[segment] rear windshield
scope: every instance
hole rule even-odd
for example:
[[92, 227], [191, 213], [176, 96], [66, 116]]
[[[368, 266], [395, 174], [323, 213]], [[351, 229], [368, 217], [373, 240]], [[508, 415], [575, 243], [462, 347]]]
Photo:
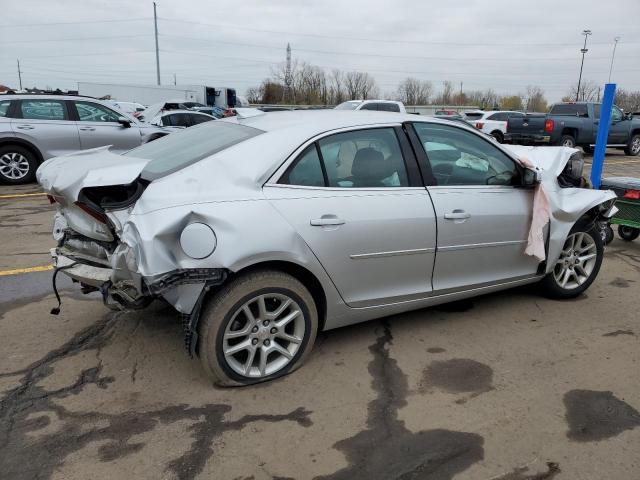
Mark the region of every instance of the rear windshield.
[[151, 160], [142, 171], [141, 175], [143, 179], [151, 180], [168, 175], [211, 155], [265, 132], [258, 129], [234, 123], [219, 121], [205, 123], [176, 132], [131, 150], [123, 155]]
[[567, 115], [576, 116], [587, 117], [587, 104], [557, 104], [552, 107], [550, 111], [550, 115]]
[[477, 120], [482, 118], [484, 114], [483, 112], [465, 112], [464, 115], [467, 119], [473, 120]]

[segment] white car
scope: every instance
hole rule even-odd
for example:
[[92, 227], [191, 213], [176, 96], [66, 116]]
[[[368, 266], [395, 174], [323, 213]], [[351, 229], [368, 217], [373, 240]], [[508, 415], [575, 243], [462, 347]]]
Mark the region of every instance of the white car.
[[340, 110], [359, 110], [382, 111], [401, 113], [407, 113], [403, 103], [398, 101], [382, 100], [349, 100], [338, 105], [333, 109]]
[[523, 117], [526, 115], [522, 112], [514, 111], [487, 111], [479, 118], [474, 119], [475, 121], [471, 123], [479, 130], [494, 137], [499, 143], [503, 143], [505, 134], [507, 129], [507, 122], [509, 118], [518, 117]]
[[155, 115], [149, 122], [152, 125], [164, 127], [181, 128], [186, 128], [217, 119], [211, 115], [201, 112], [186, 110], [166, 110]]

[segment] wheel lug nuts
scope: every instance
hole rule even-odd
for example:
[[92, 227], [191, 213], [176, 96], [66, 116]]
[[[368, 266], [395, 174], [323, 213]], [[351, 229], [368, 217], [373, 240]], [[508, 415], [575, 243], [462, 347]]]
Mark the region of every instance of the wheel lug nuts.
[[252, 339], [252, 345], [256, 345], [258, 343], [258, 339], [257, 338], [253, 338], [255, 339]]
[[254, 333], [258, 332], [258, 326], [254, 326], [252, 329], [252, 333]]
[[263, 340], [265, 341], [263, 342], [265, 346], [269, 346], [270, 344], [270, 340], [266, 339], [267, 340]]
[[270, 331], [271, 334], [273, 334], [277, 333], [277, 328], [273, 327]]
[[269, 325], [269, 320], [265, 320], [264, 319], [263, 324], [265, 327]]

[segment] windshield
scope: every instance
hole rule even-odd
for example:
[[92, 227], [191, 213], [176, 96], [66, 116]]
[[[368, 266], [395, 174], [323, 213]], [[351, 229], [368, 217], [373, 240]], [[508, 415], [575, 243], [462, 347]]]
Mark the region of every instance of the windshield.
[[335, 109], [340, 110], [354, 110], [363, 102], [355, 101], [349, 101], [342, 103], [335, 107]]
[[212, 155], [264, 132], [255, 128], [228, 122], [208, 122], [166, 136], [162, 138], [143, 145], [127, 152], [123, 155], [151, 160], [145, 167], [141, 175], [145, 180], [151, 180], [168, 175], [211, 155]]

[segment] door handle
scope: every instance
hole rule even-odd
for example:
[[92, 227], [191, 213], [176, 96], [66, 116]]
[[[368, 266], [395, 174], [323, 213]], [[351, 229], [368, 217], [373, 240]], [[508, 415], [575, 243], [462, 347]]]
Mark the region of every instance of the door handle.
[[462, 220], [467, 219], [471, 217], [471, 215], [463, 210], [460, 210], [456, 209], [449, 213], [444, 213], [444, 218], [450, 220]]
[[84, 131], [95, 131], [95, 127], [80, 127], [79, 130]]
[[341, 219], [334, 215], [324, 215], [318, 219], [310, 219], [310, 226], [337, 226], [345, 224], [345, 220]]
[[30, 125], [18, 125], [16, 128], [24, 130], [30, 130], [36, 128]]

